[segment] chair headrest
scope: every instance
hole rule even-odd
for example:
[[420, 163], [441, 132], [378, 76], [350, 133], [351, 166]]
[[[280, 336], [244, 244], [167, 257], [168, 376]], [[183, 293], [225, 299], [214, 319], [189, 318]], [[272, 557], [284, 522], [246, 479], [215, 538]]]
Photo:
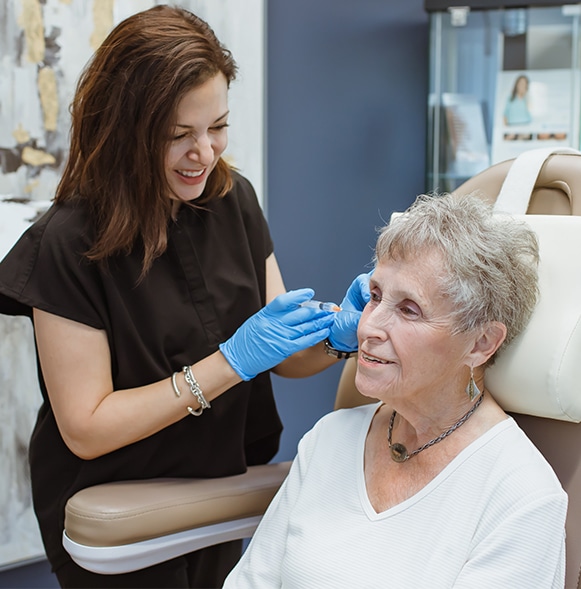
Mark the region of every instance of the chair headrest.
[[562, 263], [568, 256], [580, 259], [581, 245], [581, 217], [548, 215], [522, 215], [523, 219], [541, 236], [540, 245], [539, 283], [540, 295], [539, 301], [525, 330], [500, 353], [494, 365], [486, 370], [485, 382], [489, 391], [506, 411], [576, 422], [581, 422], [581, 261], [576, 272], [571, 272], [566, 263]]
[[[581, 215], [581, 155], [567, 154], [553, 154], [547, 158], [541, 170], [530, 199], [528, 214], [563, 215]], [[474, 192], [478, 193], [486, 201], [494, 203], [514, 160], [512, 159], [494, 165], [476, 175], [465, 182], [452, 193], [457, 194], [468, 194]]]
[[[487, 388], [506, 411], [575, 422], [581, 422], [581, 167], [581, 154], [550, 155], [541, 170], [531, 196], [527, 215], [520, 216], [539, 235], [540, 249], [539, 282], [540, 294], [539, 302], [526, 329], [501, 352], [495, 364], [487, 370], [485, 380]], [[493, 166], [467, 181], [453, 192], [458, 195], [475, 193], [494, 203], [514, 159]]]

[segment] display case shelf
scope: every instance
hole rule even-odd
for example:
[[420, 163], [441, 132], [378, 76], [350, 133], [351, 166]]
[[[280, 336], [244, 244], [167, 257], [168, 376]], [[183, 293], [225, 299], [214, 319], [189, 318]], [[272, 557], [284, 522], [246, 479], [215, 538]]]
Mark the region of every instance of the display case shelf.
[[503, 3], [483, 0], [462, 2], [462, 6], [454, 6], [452, 2], [426, 0], [425, 5], [430, 21], [430, 72], [428, 106], [427, 191], [451, 191], [467, 179], [492, 164], [514, 157], [525, 150], [543, 146], [562, 146], [579, 148], [579, 127], [581, 104], [580, 79], [580, 4], [529, 1], [525, 4], [513, 1], [508, 9]]

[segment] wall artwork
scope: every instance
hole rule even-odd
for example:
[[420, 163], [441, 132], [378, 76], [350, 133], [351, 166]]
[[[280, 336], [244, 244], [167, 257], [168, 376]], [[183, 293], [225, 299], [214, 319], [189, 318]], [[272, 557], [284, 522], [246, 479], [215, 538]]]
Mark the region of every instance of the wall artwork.
[[[150, 0], [1, 0], [0, 5], [0, 260], [53, 195], [66, 157], [69, 124], [68, 109], [79, 74], [87, 61], [114, 25], [133, 13], [164, 3]], [[0, 316], [0, 568], [16, 566], [27, 560], [43, 558], [44, 554], [32, 508], [27, 459], [27, 444], [41, 399], [36, 380], [36, 363], [31, 326], [29, 319]], [[239, 67], [238, 75], [230, 90], [230, 141], [226, 156], [253, 184], [260, 200], [264, 204], [264, 0], [180, 0], [177, 4], [191, 10], [209, 22], [219, 38], [232, 52]]]

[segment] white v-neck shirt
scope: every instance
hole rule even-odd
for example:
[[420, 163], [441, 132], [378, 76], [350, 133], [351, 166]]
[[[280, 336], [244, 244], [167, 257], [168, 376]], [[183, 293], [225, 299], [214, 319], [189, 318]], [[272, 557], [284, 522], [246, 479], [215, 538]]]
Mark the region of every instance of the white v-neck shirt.
[[565, 574], [565, 525], [567, 497], [551, 467], [511, 417], [504, 420], [471, 444], [425, 487], [409, 499], [381, 513], [375, 511], [368, 498], [364, 477], [364, 445], [372, 418], [379, 405], [375, 404], [335, 411], [323, 417], [301, 441], [289, 475], [268, 509], [245, 554], [226, 580], [224, 589], [360, 589], [369, 588], [402, 589], [563, 589]]

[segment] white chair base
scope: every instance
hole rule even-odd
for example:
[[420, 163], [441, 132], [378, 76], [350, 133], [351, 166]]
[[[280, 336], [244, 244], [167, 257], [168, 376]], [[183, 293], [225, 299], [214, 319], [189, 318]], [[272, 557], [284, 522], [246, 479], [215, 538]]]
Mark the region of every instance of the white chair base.
[[116, 574], [125, 573], [148, 567], [209, 546], [233, 540], [251, 537], [260, 521], [261, 516], [255, 516], [211, 525], [120, 546], [89, 546], [77, 543], [63, 533], [63, 545], [74, 561], [80, 566], [90, 571], [101, 574]]

